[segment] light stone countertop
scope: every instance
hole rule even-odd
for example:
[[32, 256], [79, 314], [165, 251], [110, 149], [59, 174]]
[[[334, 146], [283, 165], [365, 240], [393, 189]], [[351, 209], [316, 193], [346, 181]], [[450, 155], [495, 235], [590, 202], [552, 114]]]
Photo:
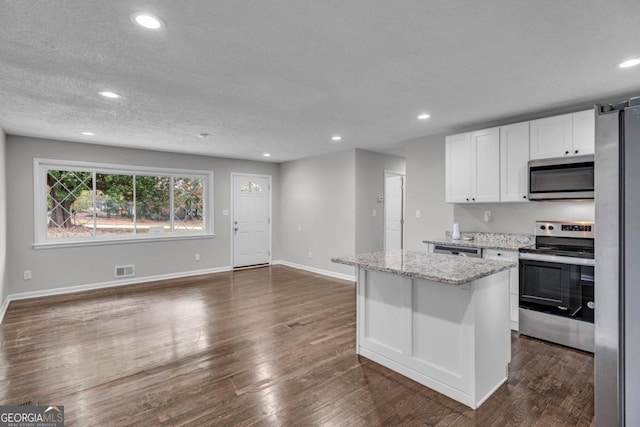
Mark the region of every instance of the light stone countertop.
[[423, 279], [454, 285], [461, 285], [492, 274], [508, 269], [517, 265], [516, 263], [490, 260], [443, 254], [435, 254], [424, 251], [410, 250], [395, 250], [340, 257], [331, 260], [334, 262], [366, 269], [396, 274], [408, 277]]
[[466, 247], [470, 247], [486, 249], [506, 250], [517, 251], [521, 248], [531, 246], [535, 244], [535, 236], [530, 235], [495, 233], [479, 232], [462, 232], [461, 237], [471, 237], [473, 240], [451, 239], [451, 232], [447, 231], [445, 237], [436, 238], [423, 240], [424, 243], [451, 245]]

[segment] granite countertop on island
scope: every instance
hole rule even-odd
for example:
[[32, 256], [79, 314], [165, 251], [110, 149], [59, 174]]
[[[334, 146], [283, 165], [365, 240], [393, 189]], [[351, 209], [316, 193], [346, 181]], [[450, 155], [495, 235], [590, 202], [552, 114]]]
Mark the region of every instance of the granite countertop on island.
[[517, 263], [442, 254], [436, 254], [415, 250], [394, 250], [334, 258], [333, 262], [344, 264], [366, 269], [379, 271], [454, 285], [461, 285], [515, 266]]
[[471, 238], [471, 240], [457, 239], [451, 239], [451, 231], [447, 231], [444, 237], [423, 240], [424, 243], [470, 247], [486, 249], [507, 250], [516, 251], [521, 248], [528, 247], [535, 244], [535, 236], [531, 235], [481, 232], [462, 232], [460, 237], [467, 238]]

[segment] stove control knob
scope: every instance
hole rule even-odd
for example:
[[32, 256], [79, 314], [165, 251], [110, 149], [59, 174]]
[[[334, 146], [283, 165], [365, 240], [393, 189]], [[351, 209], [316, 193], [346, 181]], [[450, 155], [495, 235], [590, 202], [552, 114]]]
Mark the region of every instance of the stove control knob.
[[553, 230], [554, 228], [551, 224], [548, 228], [549, 230]]
[[540, 227], [541, 230], [546, 230], [546, 226], [542, 225]]

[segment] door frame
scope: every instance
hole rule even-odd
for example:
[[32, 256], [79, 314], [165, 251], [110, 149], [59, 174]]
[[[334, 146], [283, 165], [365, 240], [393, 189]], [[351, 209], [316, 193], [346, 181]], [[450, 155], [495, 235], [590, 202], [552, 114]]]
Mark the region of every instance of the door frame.
[[246, 176], [263, 178], [267, 178], [269, 183], [269, 215], [268, 228], [269, 232], [268, 265], [271, 265], [272, 261], [272, 226], [273, 222], [272, 209], [272, 176], [270, 175], [248, 173], [232, 172], [230, 174], [230, 182], [229, 186], [230, 190], [230, 205], [229, 209], [230, 213], [229, 218], [230, 253], [231, 269], [234, 269], [234, 230], [233, 232], [234, 224], [234, 217], [235, 213], [234, 208], [234, 179], [238, 176]]
[[405, 238], [404, 234], [405, 230], [404, 223], [405, 225], [406, 201], [406, 173], [397, 171], [389, 170], [385, 169], [383, 177], [383, 213], [382, 211], [383, 219], [383, 250], [386, 250], [386, 206], [387, 200], [386, 181], [387, 177], [400, 176], [403, 178], [402, 183], [402, 200], [401, 204], [402, 206], [401, 229], [401, 248], [404, 249]]

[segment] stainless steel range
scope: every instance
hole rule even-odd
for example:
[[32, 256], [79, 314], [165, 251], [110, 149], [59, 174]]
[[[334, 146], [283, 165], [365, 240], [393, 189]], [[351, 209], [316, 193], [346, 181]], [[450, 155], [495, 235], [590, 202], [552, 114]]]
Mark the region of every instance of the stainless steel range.
[[520, 283], [519, 310], [519, 331], [523, 334], [586, 351], [594, 352], [594, 244], [595, 224], [591, 222], [577, 222], [537, 221], [535, 230], [536, 242], [535, 247], [520, 249], [519, 274]]

